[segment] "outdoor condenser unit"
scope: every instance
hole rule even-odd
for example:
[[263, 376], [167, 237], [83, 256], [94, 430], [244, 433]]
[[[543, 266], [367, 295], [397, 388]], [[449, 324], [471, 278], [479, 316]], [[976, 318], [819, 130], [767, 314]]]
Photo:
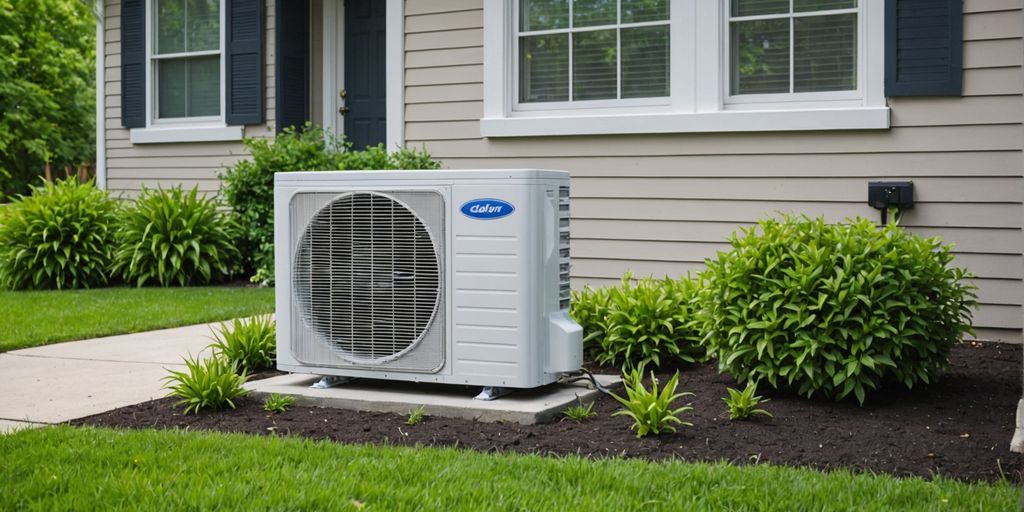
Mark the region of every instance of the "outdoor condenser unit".
[[569, 175], [563, 171], [527, 170], [416, 171], [354, 171], [277, 173], [275, 179], [275, 243], [278, 368], [284, 371], [334, 376], [444, 383], [503, 388], [531, 388], [554, 382], [564, 373], [579, 370], [582, 360], [582, 329], [569, 317]]

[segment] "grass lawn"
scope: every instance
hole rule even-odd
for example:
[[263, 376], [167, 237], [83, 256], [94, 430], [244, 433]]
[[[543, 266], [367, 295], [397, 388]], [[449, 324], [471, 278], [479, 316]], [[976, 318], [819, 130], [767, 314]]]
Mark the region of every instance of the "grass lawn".
[[728, 464], [655, 463], [621, 459], [599, 460], [487, 454], [451, 449], [380, 447], [335, 444], [298, 439], [174, 431], [122, 431], [54, 426], [0, 437], [0, 510], [86, 510], [104, 508], [143, 510], [477, 510], [822, 510], [1014, 510], [1021, 491], [1012, 485], [967, 484], [945, 480], [900, 479], [838, 471], [826, 474], [808, 470], [768, 466], [735, 467]]
[[274, 292], [271, 288], [221, 287], [157, 288], [133, 288], [119, 287], [85, 290], [0, 292], [0, 310], [4, 323], [0, 329], [0, 352], [57, 342], [210, 322], [274, 311]]

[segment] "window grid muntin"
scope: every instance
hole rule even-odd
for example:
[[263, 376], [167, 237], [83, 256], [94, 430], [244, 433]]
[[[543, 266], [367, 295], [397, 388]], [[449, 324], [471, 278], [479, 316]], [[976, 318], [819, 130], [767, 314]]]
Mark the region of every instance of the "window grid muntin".
[[[516, 110], [546, 110], [564, 108], [568, 109], [602, 107], [663, 105], [672, 98], [671, 79], [667, 82], [668, 95], [636, 98], [622, 98], [622, 67], [621, 30], [654, 26], [667, 26], [669, 55], [665, 64], [671, 68], [672, 36], [671, 24], [672, 14], [671, 1], [668, 8], [668, 16], [665, 20], [622, 23], [622, 0], [616, 0], [616, 24], [610, 24], [575, 27], [574, 13], [575, 1], [568, 0], [568, 27], [564, 28], [521, 31], [522, 2], [530, 0], [517, 0], [512, 10], [513, 37], [512, 60], [513, 97]], [[523, 37], [549, 35], [568, 34], [568, 99], [561, 101], [523, 101], [521, 97], [521, 71], [520, 42]], [[596, 100], [574, 100], [574, 94], [574, 46], [573, 33], [605, 30], [616, 30], [616, 97]]]

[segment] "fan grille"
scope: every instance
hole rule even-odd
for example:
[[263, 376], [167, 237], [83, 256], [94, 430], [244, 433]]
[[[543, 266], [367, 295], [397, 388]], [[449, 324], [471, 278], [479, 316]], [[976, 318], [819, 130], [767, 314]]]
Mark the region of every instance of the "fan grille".
[[355, 192], [336, 197], [313, 215], [297, 244], [292, 274], [295, 297], [303, 321], [319, 340], [346, 359], [359, 363], [382, 363], [396, 358], [413, 347], [426, 333], [438, 308], [440, 293], [440, 263], [431, 234], [421, 219], [404, 204], [386, 195], [370, 192]]

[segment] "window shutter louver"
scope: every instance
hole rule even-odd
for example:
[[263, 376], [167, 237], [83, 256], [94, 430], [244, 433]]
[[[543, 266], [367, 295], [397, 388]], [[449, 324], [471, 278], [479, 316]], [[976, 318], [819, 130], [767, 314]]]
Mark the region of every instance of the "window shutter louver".
[[127, 128], [140, 128], [146, 126], [146, 103], [145, 40], [146, 0], [121, 0], [121, 65], [122, 125]]
[[962, 90], [963, 23], [962, 0], [886, 0], [886, 67], [885, 87], [887, 96], [961, 96]]
[[226, 124], [231, 125], [259, 124], [264, 122], [264, 46], [263, 42], [264, 26], [264, 0], [226, 0], [226, 47], [225, 51], [226, 87]]
[[309, 118], [309, 93], [309, 2], [305, 0], [294, 2], [286, 2], [277, 0], [275, 10], [275, 43], [276, 49], [275, 72], [275, 98], [276, 128], [279, 133], [288, 126], [302, 127]]

